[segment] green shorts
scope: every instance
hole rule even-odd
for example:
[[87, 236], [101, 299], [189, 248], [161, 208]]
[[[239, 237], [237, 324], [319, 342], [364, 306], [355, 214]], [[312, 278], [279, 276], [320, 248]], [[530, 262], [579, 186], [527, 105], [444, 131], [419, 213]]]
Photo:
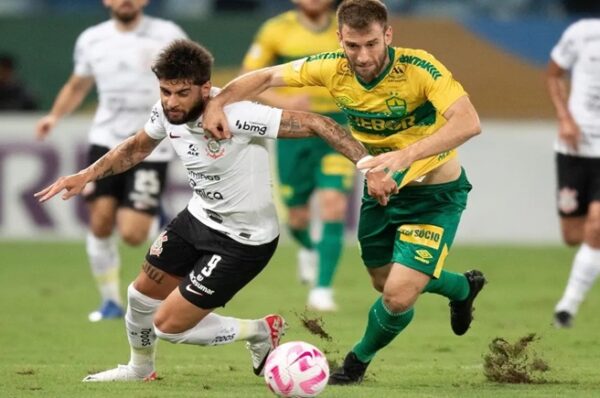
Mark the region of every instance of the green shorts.
[[316, 189], [332, 189], [347, 193], [352, 189], [355, 171], [354, 164], [343, 156], [335, 151], [325, 142], [319, 138], [277, 140], [277, 149], [278, 169], [280, 184], [280, 190], [284, 203], [289, 207], [301, 206], [307, 204], [312, 193]]
[[436, 278], [440, 275], [447, 255], [455, 237], [461, 215], [466, 206], [468, 194], [472, 187], [463, 168], [459, 179], [447, 183], [424, 186], [407, 186], [401, 189], [398, 194], [392, 196], [387, 206], [380, 206], [375, 199], [367, 195], [366, 190], [362, 200], [358, 233], [362, 259], [366, 266], [372, 268], [383, 266], [393, 262], [412, 268]]

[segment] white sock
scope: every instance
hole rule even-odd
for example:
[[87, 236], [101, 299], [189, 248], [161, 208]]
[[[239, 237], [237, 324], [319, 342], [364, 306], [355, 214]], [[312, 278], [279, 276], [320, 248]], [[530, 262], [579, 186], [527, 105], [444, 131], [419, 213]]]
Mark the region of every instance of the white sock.
[[600, 249], [595, 249], [584, 243], [581, 246], [575, 256], [567, 286], [560, 301], [556, 306], [555, 312], [566, 311], [574, 315], [576, 314], [580, 305], [583, 301], [587, 293], [594, 283], [600, 273]]
[[262, 340], [268, 338], [268, 332], [265, 327], [262, 319], [256, 320], [245, 320], [229, 317], [221, 316], [214, 313], [210, 313], [194, 327], [183, 332], [174, 334], [162, 332], [155, 325], [156, 335], [160, 338], [176, 344], [215, 345], [227, 344], [235, 341], [244, 340], [253, 342]]
[[120, 260], [117, 245], [112, 236], [107, 238], [98, 238], [88, 231], [86, 243], [86, 248], [91, 269], [101, 295], [103, 301], [111, 300], [120, 305], [122, 304], [119, 288], [119, 280]]
[[153, 320], [154, 314], [162, 301], [148, 297], [136, 290], [132, 283], [128, 288], [128, 305], [125, 320], [127, 335], [131, 350], [131, 354], [129, 365], [133, 368], [135, 372], [141, 376], [146, 376], [154, 371], [154, 367], [156, 344], [156, 335], [153, 325]]

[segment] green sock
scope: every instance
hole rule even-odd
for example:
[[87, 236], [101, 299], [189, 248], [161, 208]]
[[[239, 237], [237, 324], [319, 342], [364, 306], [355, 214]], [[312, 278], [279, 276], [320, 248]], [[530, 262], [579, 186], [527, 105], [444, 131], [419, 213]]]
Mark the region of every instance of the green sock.
[[321, 241], [318, 243], [317, 248], [319, 256], [319, 260], [318, 277], [316, 287], [330, 287], [332, 283], [333, 277], [341, 255], [343, 241], [344, 225], [342, 222], [324, 222], [323, 227]]
[[289, 230], [292, 236], [296, 241], [299, 244], [303, 247], [310, 250], [314, 247], [311, 237], [310, 238], [309, 228], [295, 229], [289, 226]]
[[355, 346], [352, 351], [354, 352], [360, 361], [365, 362], [371, 361], [377, 351], [386, 346], [411, 322], [414, 314], [414, 307], [402, 313], [393, 313], [385, 306], [381, 297], [379, 297], [371, 308], [369, 313], [367, 326], [364, 334], [361, 340]]
[[437, 280], [432, 278], [423, 291], [424, 292], [434, 293], [442, 295], [453, 301], [460, 301], [466, 299], [470, 291], [470, 287], [467, 278], [462, 274], [443, 270]]

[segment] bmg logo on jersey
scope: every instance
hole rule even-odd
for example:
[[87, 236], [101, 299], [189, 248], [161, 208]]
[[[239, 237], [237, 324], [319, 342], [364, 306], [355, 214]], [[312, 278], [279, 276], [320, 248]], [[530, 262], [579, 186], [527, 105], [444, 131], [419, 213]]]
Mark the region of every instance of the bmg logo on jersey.
[[260, 135], [265, 135], [267, 130], [267, 125], [261, 123], [236, 120], [235, 124], [238, 129], [248, 131], [253, 133], [257, 133]]

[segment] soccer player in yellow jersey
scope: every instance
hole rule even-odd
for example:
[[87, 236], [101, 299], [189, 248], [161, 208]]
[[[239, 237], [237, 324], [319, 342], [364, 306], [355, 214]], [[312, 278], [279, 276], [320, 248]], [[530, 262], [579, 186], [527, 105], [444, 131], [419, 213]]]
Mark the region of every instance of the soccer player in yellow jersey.
[[[291, 235], [301, 247], [298, 253], [298, 276], [303, 283], [315, 283], [308, 296], [308, 308], [321, 311], [335, 311], [337, 306], [333, 298], [332, 283], [342, 250], [345, 218], [347, 211], [347, 194], [352, 189], [354, 177], [354, 165], [329, 147], [322, 139], [316, 137], [285, 142], [281, 139], [277, 144], [277, 161], [282, 199], [288, 209], [288, 225]], [[297, 9], [286, 12], [266, 21], [260, 29], [244, 59], [242, 73], [305, 57], [315, 53], [340, 49], [332, 0], [294, 0]], [[270, 105], [287, 109], [317, 112], [330, 117], [342, 125], [348, 124], [345, 115], [337, 106], [326, 89], [319, 87], [293, 88], [281, 87], [262, 94], [260, 100]], [[321, 237], [319, 243], [313, 243], [310, 234], [310, 218], [309, 200], [313, 193], [317, 195], [319, 207], [319, 215], [322, 222]]]
[[221, 106], [239, 98], [250, 97], [269, 87], [313, 85], [326, 87], [349, 119], [353, 135], [362, 142], [375, 157], [362, 159], [357, 166], [366, 172], [367, 192], [363, 198], [358, 232], [362, 258], [370, 275], [374, 288], [382, 294], [371, 307], [363, 337], [346, 356], [342, 367], [332, 373], [329, 384], [352, 384], [361, 382], [368, 365], [378, 351], [390, 343], [412, 320], [416, 301], [422, 292], [441, 294], [450, 300], [451, 328], [456, 335], [463, 335], [470, 328], [474, 300], [485, 284], [485, 278], [479, 270], [468, 271], [463, 274], [443, 270], [443, 266], [454, 238], [471, 186], [457, 158], [455, 148], [481, 131], [477, 113], [463, 88], [440, 62], [425, 51], [390, 46], [393, 32], [388, 24], [386, 7], [379, 0], [345, 0], [338, 8], [338, 35], [343, 51], [324, 53], [248, 74], [233, 81], [208, 105], [203, 127], [219, 138], [230, 135], [223, 120]]

